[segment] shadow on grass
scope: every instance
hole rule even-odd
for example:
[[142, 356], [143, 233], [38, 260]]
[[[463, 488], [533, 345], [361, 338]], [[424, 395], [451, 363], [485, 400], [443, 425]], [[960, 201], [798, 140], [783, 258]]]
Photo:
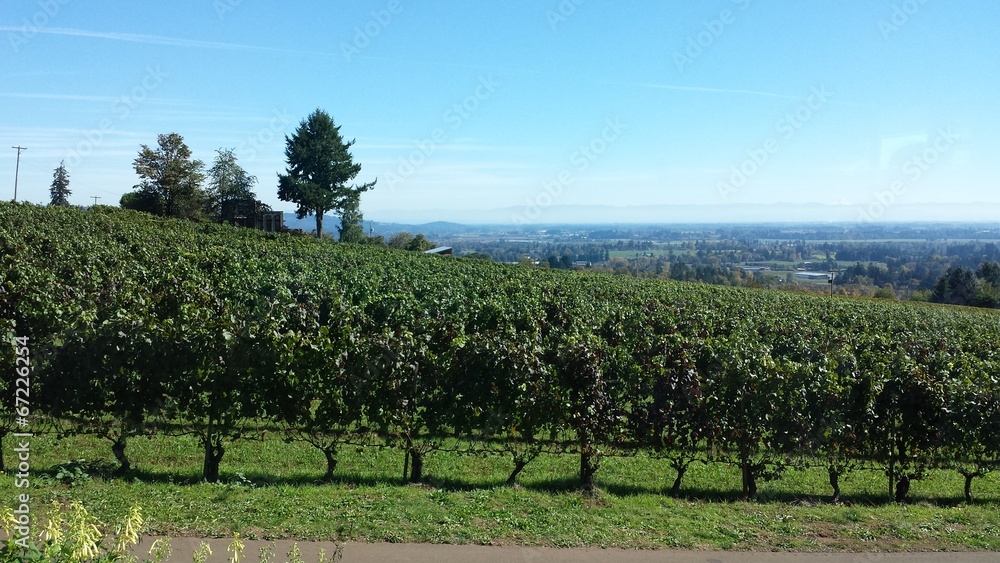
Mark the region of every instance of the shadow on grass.
[[[965, 497], [958, 495], [944, 497], [911, 493], [903, 503], [897, 503], [890, 495], [850, 494], [842, 494], [835, 503], [829, 495], [813, 495], [781, 491], [759, 492], [753, 500], [747, 501], [740, 490], [725, 490], [683, 486], [676, 500], [691, 502], [727, 503], [748, 502], [764, 505], [775, 504], [797, 506], [840, 506], [879, 507], [899, 505], [926, 505], [943, 508], [948, 508], [965, 505]], [[978, 498], [973, 504], [983, 506], [1000, 505], [1000, 499], [992, 498]], [[634, 493], [627, 487], [624, 495], [614, 487], [608, 486], [604, 490], [617, 496], [623, 496]], [[669, 498], [669, 489], [642, 491], [638, 494], [658, 494]]]
[[[35, 472], [43, 481], [73, 487], [94, 478], [109, 482], [138, 482], [151, 484], [198, 485], [203, 483], [200, 472], [161, 471], [135, 467], [126, 472], [119, 472], [117, 464], [106, 461], [87, 462], [78, 459]], [[349, 488], [364, 487], [409, 486], [403, 479], [348, 471], [337, 473], [328, 481], [324, 481], [320, 472], [300, 472], [278, 476], [262, 472], [228, 472], [223, 469], [217, 485], [252, 488], [283, 486], [303, 487], [324, 486]], [[763, 491], [751, 502], [764, 505], [775, 504], [798, 506], [829, 506], [834, 504], [843, 506], [879, 507], [897, 505], [889, 495], [857, 495], [843, 494], [836, 503], [832, 503], [828, 495], [805, 495], [782, 491]], [[464, 492], [502, 488], [506, 486], [506, 478], [469, 479], [439, 478], [429, 472], [418, 485], [449, 491]], [[740, 490], [696, 487], [683, 487], [675, 500], [699, 503], [734, 503], [746, 501]], [[579, 482], [575, 475], [544, 479], [527, 479], [517, 485], [520, 489], [554, 495], [580, 493]], [[600, 492], [616, 497], [653, 496], [670, 497], [668, 488], [604, 482], [598, 477], [597, 484]], [[921, 494], [917, 489], [903, 504], [951, 508], [966, 505], [964, 496], [958, 495], [944, 497]], [[987, 497], [975, 499], [976, 506], [1000, 506], [1000, 499]]]

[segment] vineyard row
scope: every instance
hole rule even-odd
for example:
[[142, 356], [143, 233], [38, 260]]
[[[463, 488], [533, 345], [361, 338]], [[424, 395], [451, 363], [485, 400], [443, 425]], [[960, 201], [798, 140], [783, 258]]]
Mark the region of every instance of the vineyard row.
[[510, 483], [541, 451], [570, 448], [579, 457], [581, 488], [592, 491], [602, 457], [648, 451], [667, 460], [677, 473], [674, 494], [692, 461], [721, 461], [741, 468], [744, 494], [753, 498], [759, 481], [799, 463], [823, 463], [836, 497], [841, 476], [853, 468], [877, 466], [886, 472], [889, 493], [901, 501], [928, 468], [949, 468], [964, 474], [969, 498], [972, 480], [994, 469], [1000, 459], [1000, 371], [995, 343], [1000, 342], [1000, 316], [988, 311], [825, 298], [782, 293], [525, 268], [170, 220], [108, 208], [85, 211], [3, 203], [0, 207], [0, 335], [10, 344], [1, 348], [0, 435], [15, 431], [15, 342], [18, 337], [31, 343], [31, 404], [35, 414], [73, 421], [75, 430], [107, 436], [122, 467], [128, 468], [127, 439], [166, 419], [172, 431], [196, 435], [204, 449], [204, 478], [217, 480], [226, 445], [263, 419], [323, 451], [332, 476], [342, 444], [376, 439], [406, 450], [411, 480], [421, 480], [424, 458], [449, 435], [511, 457]]

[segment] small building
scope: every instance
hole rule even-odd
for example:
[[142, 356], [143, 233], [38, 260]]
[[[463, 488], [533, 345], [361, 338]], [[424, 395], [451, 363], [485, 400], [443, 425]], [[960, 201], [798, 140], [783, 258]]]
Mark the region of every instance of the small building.
[[261, 230], [269, 232], [284, 232], [284, 212], [263, 212], [255, 214], [255, 228]]
[[448, 255], [453, 255], [453, 247], [441, 246], [428, 250], [424, 252], [425, 254]]
[[795, 278], [814, 280], [828, 280], [831, 275], [825, 272], [804, 271], [794, 273]]

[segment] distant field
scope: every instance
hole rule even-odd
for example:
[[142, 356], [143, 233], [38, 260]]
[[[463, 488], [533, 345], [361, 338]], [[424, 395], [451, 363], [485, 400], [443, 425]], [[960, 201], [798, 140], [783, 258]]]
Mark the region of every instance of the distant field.
[[[998, 240], [994, 237], [984, 238], [939, 238], [914, 237], [910, 238], [889, 238], [851, 239], [847, 238], [841, 239], [829, 239], [805, 238], [806, 242], [813, 245], [821, 245], [825, 243], [856, 243], [860, 244], [873, 243], [924, 243], [928, 242], [935, 243], [963, 243], [970, 242], [991, 241]], [[791, 238], [787, 239], [767, 238], [769, 239], [758, 239], [763, 243], [774, 243], [791, 242], [799, 239]]]
[[[640, 251], [612, 250], [608, 251], [609, 258], [621, 258], [634, 260], [637, 254], [642, 258], [644, 257], [649, 258], [650, 253], [654, 256], [667, 256], [671, 253], [669, 249], [656, 249], [652, 250]], [[674, 249], [673, 252], [675, 256], [680, 256], [697, 253], [697, 250], [682, 249]]]
[[[749, 262], [746, 264], [763, 265], [770, 267], [775, 270], [789, 271], [794, 272], [798, 267], [802, 267], [804, 261], [780, 261], [773, 260], [769, 261], [757, 261]], [[815, 258], [810, 260], [810, 264], [805, 265], [806, 270], [811, 271], [826, 271], [825, 264], [825, 260]], [[855, 265], [858, 261], [835, 261], [838, 268], [843, 269]], [[884, 266], [884, 263], [878, 262], [873, 262], [873, 264]]]
[[[806, 260], [792, 261], [772, 260], [740, 263], [736, 266], [757, 265], [767, 266], [782, 273], [793, 272], [805, 262], [810, 262], [819, 269], [815, 271], [825, 271], [825, 255], [815, 255]], [[635, 260], [637, 253], [640, 258], [668, 256], [672, 253], [670, 248], [656, 248], [652, 250], [640, 251], [630, 250], [612, 250], [608, 252], [609, 258], [622, 258], [628, 260]], [[672, 248], [674, 257], [697, 254], [698, 250], [683, 248]], [[836, 262], [838, 268], [843, 269], [854, 265], [858, 261], [840, 260]], [[876, 262], [874, 264], [885, 266], [884, 263]]]

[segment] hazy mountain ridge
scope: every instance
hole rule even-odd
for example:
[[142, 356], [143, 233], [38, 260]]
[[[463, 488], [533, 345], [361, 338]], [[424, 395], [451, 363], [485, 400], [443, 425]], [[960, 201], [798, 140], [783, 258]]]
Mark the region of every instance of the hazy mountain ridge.
[[[398, 232], [458, 233], [464, 231], [468, 225], [494, 226], [515, 231], [521, 226], [562, 225], [596, 225], [758, 223], [852, 223], [863, 224], [909, 222], [1000, 222], [1000, 203], [922, 203], [892, 205], [877, 214], [879, 207], [817, 204], [777, 204], [612, 206], [608, 205], [568, 205], [548, 207], [528, 217], [522, 208], [503, 208], [487, 210], [409, 210], [374, 212], [372, 220], [364, 220], [365, 232], [388, 237]], [[286, 227], [308, 231], [315, 230], [315, 217], [296, 219], [294, 213], [284, 212]], [[324, 230], [335, 234], [340, 217], [327, 215], [324, 221]]]
[[921, 203], [884, 205], [874, 200], [866, 205], [792, 204], [786, 203], [762, 204], [682, 205], [617, 206], [609, 205], [555, 205], [544, 208], [511, 207], [488, 210], [402, 210], [375, 212], [370, 215], [379, 221], [406, 224], [425, 224], [431, 222], [457, 222], [466, 224], [504, 225], [543, 224], [635, 224], [777, 222], [869, 222], [956, 221], [968, 222], [987, 221], [1000, 221], [1000, 203]]

